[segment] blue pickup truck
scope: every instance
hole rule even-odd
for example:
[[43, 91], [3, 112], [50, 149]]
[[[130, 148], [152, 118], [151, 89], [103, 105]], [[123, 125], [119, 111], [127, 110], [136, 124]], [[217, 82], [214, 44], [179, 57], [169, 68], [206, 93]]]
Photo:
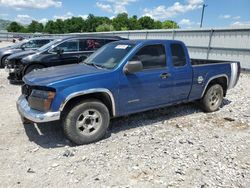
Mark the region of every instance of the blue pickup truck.
[[240, 62], [234, 62], [214, 61], [208, 60], [190, 59], [187, 49], [183, 42], [171, 40], [127, 40], [110, 43], [104, 46], [90, 56], [83, 62], [79, 64], [54, 67], [34, 71], [25, 76], [23, 80], [25, 83], [22, 87], [22, 93], [17, 102], [17, 108], [21, 116], [24, 123], [28, 121], [37, 123], [61, 120], [66, 137], [73, 142], [77, 144], [86, 144], [100, 140], [105, 135], [111, 118], [176, 104], [194, 101], [199, 101], [205, 112], [212, 112], [218, 110], [227, 91], [235, 86], [239, 78], [240, 70]]

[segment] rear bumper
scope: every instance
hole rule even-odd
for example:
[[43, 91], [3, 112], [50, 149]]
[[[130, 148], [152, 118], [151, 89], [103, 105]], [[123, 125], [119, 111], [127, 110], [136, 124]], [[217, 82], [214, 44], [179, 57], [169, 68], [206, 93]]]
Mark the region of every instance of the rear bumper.
[[60, 119], [60, 111], [56, 112], [43, 112], [32, 109], [29, 107], [28, 102], [25, 97], [24, 95], [21, 95], [18, 100], [16, 104], [17, 105], [17, 109], [19, 113], [22, 117], [24, 117], [29, 120], [36, 123], [41, 123], [55, 121]]

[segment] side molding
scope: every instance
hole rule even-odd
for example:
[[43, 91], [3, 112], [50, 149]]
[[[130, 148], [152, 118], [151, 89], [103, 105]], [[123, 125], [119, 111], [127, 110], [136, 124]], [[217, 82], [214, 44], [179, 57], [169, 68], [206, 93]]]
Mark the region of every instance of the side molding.
[[229, 83], [228, 80], [228, 76], [225, 74], [219, 74], [221, 75], [217, 75], [210, 78], [207, 82], [202, 93], [201, 98], [204, 96], [206, 90], [209, 83], [213, 80], [217, 78], [224, 77], [226, 78], [227, 82], [227, 88]]
[[72, 99], [76, 97], [81, 96], [88, 94], [95, 93], [104, 93], [108, 94], [111, 100], [112, 104], [112, 115], [115, 116], [116, 116], [115, 100], [114, 99], [112, 92], [110, 90], [103, 88], [97, 88], [93, 89], [90, 89], [77, 92], [70, 94], [60, 106], [59, 110], [62, 111], [63, 111], [64, 108], [67, 103], [68, 102]]

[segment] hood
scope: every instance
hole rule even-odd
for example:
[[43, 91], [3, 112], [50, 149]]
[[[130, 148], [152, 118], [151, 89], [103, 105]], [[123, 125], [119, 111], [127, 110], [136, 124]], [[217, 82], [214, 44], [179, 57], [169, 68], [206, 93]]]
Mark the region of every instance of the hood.
[[67, 80], [76, 79], [80, 77], [82, 77], [103, 73], [109, 71], [105, 69], [98, 69], [92, 66], [83, 64], [72, 64], [74, 65], [69, 65], [61, 66], [46, 68], [39, 70], [33, 71], [25, 76], [23, 79], [24, 82], [29, 85], [48, 86], [61, 82], [66, 82]]
[[9, 56], [8, 59], [8, 60], [13, 61], [14, 60], [18, 60], [22, 59], [22, 58], [35, 53], [37, 52], [34, 50], [28, 50], [30, 51], [25, 51], [19, 52]]
[[6, 48], [5, 49], [1, 49], [0, 52], [2, 54], [10, 54], [19, 52], [23, 51], [20, 49]]

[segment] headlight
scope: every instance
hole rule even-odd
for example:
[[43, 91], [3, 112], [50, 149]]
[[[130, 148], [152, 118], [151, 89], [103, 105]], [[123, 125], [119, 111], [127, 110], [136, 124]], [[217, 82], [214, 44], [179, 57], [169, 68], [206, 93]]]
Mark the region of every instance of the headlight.
[[51, 104], [54, 98], [56, 93], [52, 91], [34, 90], [36, 89], [32, 90], [31, 94], [28, 99], [29, 105], [33, 109], [45, 112], [50, 110]]

